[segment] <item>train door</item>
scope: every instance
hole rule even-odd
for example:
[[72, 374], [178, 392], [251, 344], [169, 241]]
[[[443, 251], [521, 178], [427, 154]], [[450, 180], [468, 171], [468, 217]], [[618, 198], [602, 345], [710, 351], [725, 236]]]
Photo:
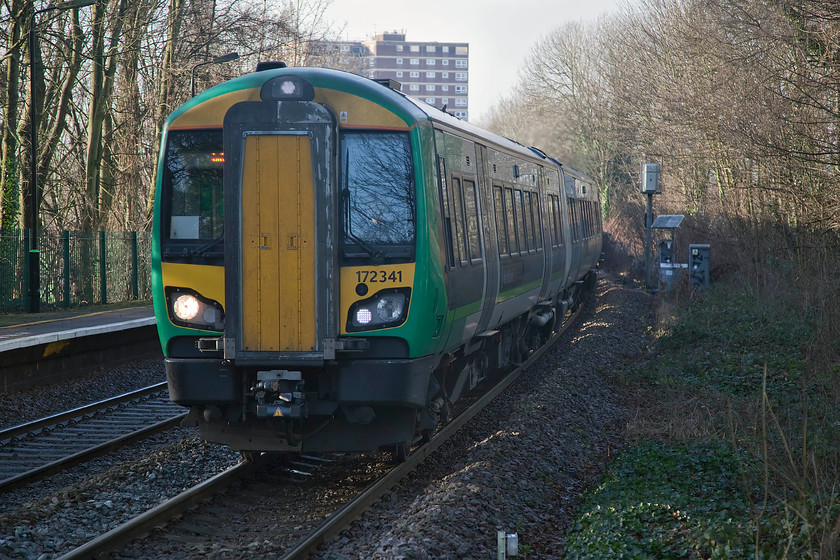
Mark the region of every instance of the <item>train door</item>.
[[487, 158], [487, 148], [479, 145], [476, 150], [479, 187], [481, 202], [480, 208], [481, 226], [484, 242], [483, 247], [485, 278], [485, 290], [482, 311], [478, 326], [478, 332], [486, 330], [492, 315], [499, 288], [499, 256], [495, 220], [492, 187], [487, 179], [488, 175], [485, 165]]
[[225, 202], [226, 292], [225, 357], [244, 361], [323, 359], [323, 340], [337, 335], [337, 322], [333, 294], [338, 294], [334, 232], [327, 224], [333, 223], [336, 211], [334, 153], [337, 134], [332, 112], [317, 103], [287, 101], [279, 104], [247, 102], [232, 106], [225, 118]]
[[314, 351], [316, 346], [315, 306], [316, 298], [315, 287], [311, 280], [316, 276], [315, 261], [315, 221], [311, 150], [308, 134], [257, 134], [245, 136], [242, 176], [241, 209], [241, 278], [242, 348], [246, 351]]
[[541, 234], [541, 238], [543, 250], [543, 270], [542, 289], [540, 295], [540, 300], [546, 299], [551, 285], [553, 253], [552, 248], [552, 233], [548, 193], [548, 179], [545, 168], [538, 166], [538, 189], [536, 199], [536, 206], [534, 210], [535, 219], [539, 220], [537, 225]]

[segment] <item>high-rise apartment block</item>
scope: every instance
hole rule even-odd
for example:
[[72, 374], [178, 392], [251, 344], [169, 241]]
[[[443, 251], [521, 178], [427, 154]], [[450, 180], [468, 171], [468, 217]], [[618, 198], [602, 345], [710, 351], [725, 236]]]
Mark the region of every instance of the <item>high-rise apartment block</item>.
[[367, 60], [366, 75], [374, 79], [390, 79], [401, 83], [403, 92], [446, 111], [464, 120], [468, 119], [469, 107], [468, 101], [469, 75], [469, 44], [462, 42], [431, 42], [407, 41], [405, 33], [379, 33], [371, 41], [355, 42], [339, 42], [341, 52], [357, 54]]

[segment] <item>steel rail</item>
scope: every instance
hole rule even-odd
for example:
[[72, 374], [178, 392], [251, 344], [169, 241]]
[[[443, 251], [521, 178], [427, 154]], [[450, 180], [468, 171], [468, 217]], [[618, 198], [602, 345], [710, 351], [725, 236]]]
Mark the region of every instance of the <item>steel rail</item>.
[[[186, 412], [179, 412], [165, 416], [160, 404], [141, 400], [145, 397], [165, 391], [166, 383], [161, 383], [21, 425], [0, 432], [0, 492], [5, 492], [87, 461], [177, 425], [186, 416]], [[54, 427], [59, 438], [61, 430], [71, 430], [71, 445], [66, 446], [64, 451], [52, 448], [54, 443], [49, 441], [38, 443], [38, 438], [51, 436], [44, 431]], [[155, 422], [143, 425], [144, 419], [126, 418], [120, 406], [136, 400], [139, 407], [146, 405], [148, 414]], [[96, 417], [96, 413], [122, 415], [124, 417], [104, 427]], [[76, 441], [83, 437], [88, 437], [92, 440], [87, 447], [80, 448]], [[28, 465], [25, 457], [34, 462], [41, 459], [41, 464]], [[35, 440], [27, 442], [24, 436], [31, 435]], [[18, 446], [15, 442], [16, 438], [22, 440]], [[77, 419], [79, 424], [70, 424]], [[84, 434], [86, 428], [89, 432]]]
[[0, 430], [0, 442], [25, 434], [33, 432], [96, 412], [100, 410], [151, 394], [165, 390], [167, 386], [166, 381], [129, 392], [117, 396], [36, 420]]
[[[398, 465], [355, 498], [329, 517], [308, 537], [283, 556], [281, 560], [297, 560], [306, 558], [327, 539], [337, 534], [352, 522], [461, 429], [475, 416], [517, 379], [532, 364], [549, 349], [578, 318], [585, 307], [581, 306], [549, 341], [534, 352], [526, 361], [506, 375], [494, 386], [440, 430], [431, 440], [410, 454], [406, 462]], [[120, 549], [132, 541], [148, 534], [151, 530], [164, 524], [178, 515], [217, 494], [247, 473], [258, 463], [245, 461], [189, 489], [116, 528], [61, 556], [58, 560], [75, 560], [100, 557], [105, 554]]]
[[216, 495], [246, 474], [255, 466], [253, 462], [244, 461], [185, 491], [106, 533], [61, 556], [58, 560], [75, 560], [97, 558], [109, 552], [120, 549], [132, 541], [147, 534], [152, 530], [200, 503]]

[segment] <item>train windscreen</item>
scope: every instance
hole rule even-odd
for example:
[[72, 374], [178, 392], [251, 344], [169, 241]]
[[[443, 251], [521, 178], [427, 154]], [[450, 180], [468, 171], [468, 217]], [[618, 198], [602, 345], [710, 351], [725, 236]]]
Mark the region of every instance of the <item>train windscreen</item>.
[[162, 223], [163, 235], [171, 244], [196, 245], [196, 242], [205, 243], [222, 237], [224, 231], [223, 214], [223, 175], [224, 159], [221, 130], [204, 131], [173, 131], [169, 133], [163, 172], [163, 194], [164, 211]]
[[400, 132], [354, 132], [342, 133], [340, 149], [340, 181], [342, 197], [342, 252], [345, 259], [400, 260], [413, 259], [415, 238], [415, 198], [414, 175], [408, 134]]

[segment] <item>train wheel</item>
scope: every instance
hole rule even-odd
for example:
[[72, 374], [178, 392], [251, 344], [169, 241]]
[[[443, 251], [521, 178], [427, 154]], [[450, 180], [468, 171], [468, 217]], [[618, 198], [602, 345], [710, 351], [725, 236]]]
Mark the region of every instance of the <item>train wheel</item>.
[[411, 445], [410, 442], [402, 442], [394, 445], [391, 450], [392, 458], [392, 462], [400, 464], [406, 462], [410, 453], [410, 449]]

